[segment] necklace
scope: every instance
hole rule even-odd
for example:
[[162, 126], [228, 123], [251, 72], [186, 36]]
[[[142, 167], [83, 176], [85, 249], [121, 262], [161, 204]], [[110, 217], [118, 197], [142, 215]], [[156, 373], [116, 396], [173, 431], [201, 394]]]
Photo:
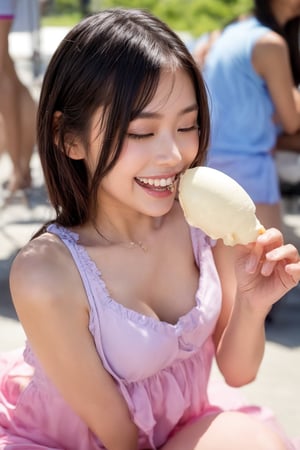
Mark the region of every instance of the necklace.
[[121, 245], [131, 249], [135, 248], [139, 248], [144, 252], [146, 253], [148, 251], [148, 247], [144, 245], [145, 244], [141, 241], [134, 241], [122, 242], [116, 243], [112, 241], [105, 236], [98, 230], [97, 226], [94, 223], [92, 224], [97, 234], [103, 239], [110, 244]]

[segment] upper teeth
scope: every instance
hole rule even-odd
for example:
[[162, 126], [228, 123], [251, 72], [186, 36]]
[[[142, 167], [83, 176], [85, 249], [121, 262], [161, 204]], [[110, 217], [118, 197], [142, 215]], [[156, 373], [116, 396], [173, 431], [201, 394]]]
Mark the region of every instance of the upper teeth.
[[157, 187], [164, 187], [173, 184], [174, 180], [175, 182], [175, 177], [170, 177], [168, 178], [155, 179], [151, 178], [138, 178], [139, 181], [145, 184], [148, 184]]

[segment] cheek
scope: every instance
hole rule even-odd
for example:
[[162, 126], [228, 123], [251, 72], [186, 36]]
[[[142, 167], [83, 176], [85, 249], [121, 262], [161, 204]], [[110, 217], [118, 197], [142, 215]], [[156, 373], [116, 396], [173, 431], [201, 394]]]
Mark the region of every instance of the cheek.
[[131, 173], [136, 170], [141, 166], [145, 164], [149, 158], [149, 155], [151, 155], [151, 147], [146, 141], [140, 140], [142, 141], [128, 141], [124, 143], [121, 153], [116, 164], [120, 169], [120, 170], [124, 172]]
[[184, 158], [191, 161], [195, 158], [198, 152], [199, 144], [199, 138], [198, 131], [196, 135], [192, 135], [188, 138], [183, 139], [181, 145], [182, 150], [181, 152]]
[[111, 172], [112, 175], [115, 180], [120, 180], [124, 181], [125, 180], [133, 177], [136, 171], [139, 167], [141, 163], [142, 159], [142, 155], [141, 148], [138, 152], [137, 146], [129, 145], [125, 143], [117, 160]]

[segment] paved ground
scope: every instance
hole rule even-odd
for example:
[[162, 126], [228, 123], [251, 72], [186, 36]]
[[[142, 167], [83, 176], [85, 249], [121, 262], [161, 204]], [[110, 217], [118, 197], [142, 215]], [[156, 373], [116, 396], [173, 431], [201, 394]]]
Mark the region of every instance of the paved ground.
[[[276, 413], [287, 431], [292, 436], [300, 436], [300, 299], [300, 288], [296, 287], [281, 303], [274, 313], [273, 322], [267, 328], [267, 343], [265, 357], [257, 380], [243, 389], [251, 402], [270, 406]], [[0, 190], [0, 350], [6, 350], [15, 348], [23, 344], [25, 339], [24, 334], [15, 314], [9, 294], [8, 281], [9, 268], [16, 253], [22, 245], [26, 242], [42, 223], [51, 217], [52, 211], [48, 204], [38, 158], [35, 153], [32, 162], [34, 185], [30, 192], [25, 196], [21, 195], [13, 201], [5, 204], [4, 192]], [[284, 202], [283, 206], [287, 240], [296, 244], [300, 249], [300, 201], [296, 199], [289, 202]], [[33, 90], [34, 95], [38, 95], [38, 85], [33, 83], [29, 72], [25, 70], [26, 62], [19, 59], [21, 74], [30, 85]], [[10, 163], [7, 156], [3, 155], [0, 159], [0, 186], [9, 173]], [[46, 57], [66, 31], [60, 29], [50, 40], [52, 47], [49, 51], [43, 50]], [[19, 49], [18, 42], [19, 36], [16, 36], [14, 49]], [[51, 31], [47, 30], [48, 40]], [[218, 373], [214, 368], [216, 377]]]

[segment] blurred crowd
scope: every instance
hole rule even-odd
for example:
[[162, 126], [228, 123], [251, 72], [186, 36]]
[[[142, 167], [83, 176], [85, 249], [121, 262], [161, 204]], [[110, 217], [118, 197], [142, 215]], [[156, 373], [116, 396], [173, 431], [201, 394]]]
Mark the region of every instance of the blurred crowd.
[[[36, 103], [26, 85], [20, 80], [15, 69], [15, 65], [9, 51], [9, 32], [26, 30], [32, 32], [32, 46], [33, 76], [40, 75], [40, 44], [39, 39], [40, 19], [42, 15], [51, 13], [55, 8], [55, 0], [3, 0], [0, 5], [0, 70], [1, 74], [0, 89], [1, 100], [0, 107], [0, 153], [5, 151], [9, 154], [12, 164], [12, 172], [7, 175], [7, 179], [1, 187], [10, 195], [19, 190], [31, 188], [30, 161], [35, 148], [35, 125]], [[225, 143], [227, 132], [221, 137], [222, 124], [225, 116], [229, 120], [228, 114], [220, 113], [225, 91], [228, 96], [228, 105], [234, 106], [240, 122], [242, 116], [246, 118], [245, 129], [250, 130], [247, 137], [234, 123], [237, 118], [232, 117], [231, 129], [234, 139], [241, 139], [238, 143], [234, 141], [226, 143], [229, 148], [239, 144], [239, 154], [243, 153], [243, 145], [247, 146], [252, 137], [253, 142], [256, 138], [253, 132], [257, 128], [242, 111], [250, 111], [250, 103], [236, 100], [241, 95], [248, 95], [247, 87], [233, 81], [242, 79], [243, 67], [233, 66], [232, 73], [220, 81], [221, 89], [217, 93], [215, 80], [212, 84], [212, 67], [214, 63], [218, 71], [221, 63], [226, 65], [226, 71], [230, 64], [230, 52], [226, 52], [226, 59], [219, 61], [217, 52], [222, 53], [222, 46], [227, 38], [233, 54], [236, 50], [233, 31], [241, 29], [241, 36], [250, 19], [248, 13], [240, 16], [221, 30], [215, 30], [200, 37], [194, 41], [191, 50], [206, 78], [210, 94], [214, 99], [212, 111], [212, 144], [210, 150], [210, 164], [227, 171], [243, 185], [244, 168], [250, 165], [242, 159], [240, 167], [228, 169], [228, 158], [232, 155], [226, 150], [222, 154], [214, 148], [216, 138], [214, 130], [218, 129], [218, 139]], [[300, 192], [300, 159], [299, 155], [300, 141], [298, 130], [287, 133], [279, 122], [278, 114], [269, 128], [272, 128], [273, 138], [277, 141], [266, 152], [272, 164], [277, 164], [273, 182], [279, 186], [279, 195], [298, 196]], [[278, 2], [265, 2], [255, 1], [255, 18], [261, 20], [264, 28], [270, 26], [274, 33], [283, 35], [278, 28], [278, 23], [272, 9]], [[272, 204], [270, 212], [268, 205], [266, 214], [262, 209], [262, 220], [269, 225], [268, 214], [270, 218], [270, 223], [279, 226], [279, 196], [276, 200], [257, 199], [258, 210], [261, 203]], [[295, 79], [295, 73], [299, 70], [293, 62], [296, 58], [290, 52], [288, 62], [294, 88], [299, 80]], [[89, 15], [91, 8], [91, 0], [78, 0], [82, 17]], [[249, 174], [257, 189], [263, 191], [256, 174]], [[270, 182], [261, 169], [261, 161], [257, 169], [269, 189]], [[244, 184], [250, 195], [255, 199], [256, 193], [251, 191], [250, 185]], [[284, 35], [284, 40], [295, 41], [295, 35]], [[299, 12], [295, 10], [293, 18], [286, 21], [295, 23]], [[270, 62], [270, 79], [277, 73]], [[216, 123], [216, 110], [219, 109], [220, 122]], [[224, 89], [224, 83], [228, 79], [228, 88]], [[255, 124], [258, 105], [253, 118]], [[262, 128], [268, 130], [268, 126], [266, 122]], [[253, 48], [255, 49], [258, 42], [254, 41]], [[261, 81], [266, 82], [265, 77], [261, 76]], [[256, 154], [254, 149], [250, 160]], [[236, 166], [236, 153], [233, 157]], [[273, 212], [276, 203], [277, 213]], [[224, 154], [227, 162], [223, 164]], [[270, 101], [275, 102], [271, 95]], [[239, 84], [240, 92], [236, 89]], [[281, 62], [280, 67], [285, 66]], [[257, 152], [261, 154], [261, 148]], [[278, 109], [278, 104], [274, 106]]]

